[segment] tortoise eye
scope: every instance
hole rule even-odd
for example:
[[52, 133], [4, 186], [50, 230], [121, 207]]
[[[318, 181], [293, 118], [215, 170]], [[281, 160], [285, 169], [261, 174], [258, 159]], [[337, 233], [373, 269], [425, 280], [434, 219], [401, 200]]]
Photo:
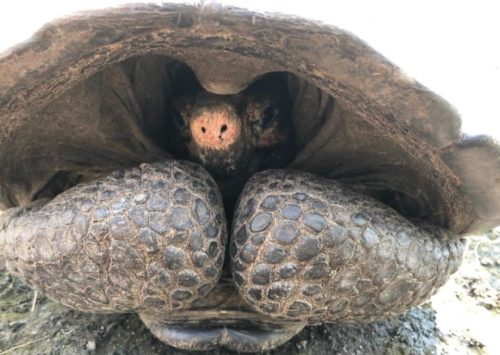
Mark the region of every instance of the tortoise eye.
[[263, 113], [259, 121], [260, 126], [263, 128], [268, 128], [277, 118], [279, 114], [279, 110], [278, 109], [271, 106], [268, 106], [263, 112]]
[[183, 128], [186, 126], [186, 122], [185, 121], [181, 114], [176, 110], [174, 108], [173, 113], [173, 118], [175, 123], [179, 128]]

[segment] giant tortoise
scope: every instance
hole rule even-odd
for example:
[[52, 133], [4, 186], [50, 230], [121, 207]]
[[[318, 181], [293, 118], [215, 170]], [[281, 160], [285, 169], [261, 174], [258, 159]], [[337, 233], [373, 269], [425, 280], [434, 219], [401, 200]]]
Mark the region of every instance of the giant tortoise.
[[0, 250], [8, 269], [30, 286], [69, 307], [86, 312], [137, 312], [147, 327], [161, 340], [176, 347], [200, 350], [223, 346], [242, 351], [268, 350], [288, 340], [306, 325], [326, 322], [365, 323], [394, 316], [429, 299], [459, 266], [468, 234], [483, 231], [500, 224], [500, 148], [490, 137], [461, 135], [459, 116], [444, 100], [410, 78], [352, 34], [330, 26], [295, 17], [260, 13], [212, 4], [200, 6], [167, 4], [130, 6], [80, 14], [48, 24], [30, 40], [3, 54], [0, 59], [0, 204]]

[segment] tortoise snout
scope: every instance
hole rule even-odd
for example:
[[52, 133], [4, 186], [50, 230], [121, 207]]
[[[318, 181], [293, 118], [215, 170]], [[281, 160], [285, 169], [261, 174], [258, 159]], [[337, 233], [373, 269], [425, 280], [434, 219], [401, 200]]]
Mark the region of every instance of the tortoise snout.
[[215, 110], [211, 111], [205, 111], [193, 119], [191, 123], [191, 132], [194, 140], [200, 148], [215, 150], [225, 150], [238, 140], [241, 134], [241, 124], [239, 120], [234, 117], [231, 113], [225, 110]]

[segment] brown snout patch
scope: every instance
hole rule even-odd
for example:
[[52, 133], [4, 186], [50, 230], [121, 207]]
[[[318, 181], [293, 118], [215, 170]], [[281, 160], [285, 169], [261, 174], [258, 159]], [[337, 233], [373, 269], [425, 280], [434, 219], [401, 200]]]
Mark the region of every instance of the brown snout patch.
[[205, 111], [191, 121], [191, 125], [190, 127], [192, 136], [197, 145], [202, 148], [217, 150], [222, 150], [226, 149], [238, 140], [241, 134], [241, 122], [235, 118], [227, 110], [214, 110], [210, 111]]

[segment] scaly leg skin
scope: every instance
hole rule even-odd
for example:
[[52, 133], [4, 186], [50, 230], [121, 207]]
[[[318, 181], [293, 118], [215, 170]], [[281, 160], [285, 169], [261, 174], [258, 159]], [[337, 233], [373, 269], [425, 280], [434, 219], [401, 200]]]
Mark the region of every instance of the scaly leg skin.
[[465, 247], [464, 240], [447, 238], [446, 232], [437, 228], [419, 228], [390, 208], [366, 196], [358, 194], [334, 181], [303, 172], [276, 170], [256, 174], [250, 179], [240, 197], [235, 216], [230, 254], [233, 277], [241, 296], [257, 311], [282, 320], [302, 320], [311, 323], [339, 321], [353, 323], [365, 323], [398, 314], [427, 300], [459, 266]]
[[219, 280], [222, 269], [227, 232], [221, 196], [211, 176], [199, 165], [177, 161], [166, 161], [115, 172], [101, 179], [81, 184], [60, 194], [47, 203], [38, 202], [29, 207], [7, 210], [0, 220], [0, 249], [5, 254], [6, 264], [10, 271], [31, 286], [69, 307], [87, 312], [131, 312], [152, 310], [159, 314], [185, 308], [196, 299], [207, 295]]

